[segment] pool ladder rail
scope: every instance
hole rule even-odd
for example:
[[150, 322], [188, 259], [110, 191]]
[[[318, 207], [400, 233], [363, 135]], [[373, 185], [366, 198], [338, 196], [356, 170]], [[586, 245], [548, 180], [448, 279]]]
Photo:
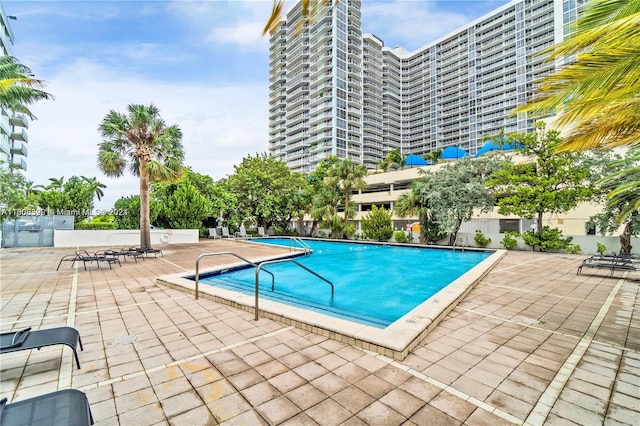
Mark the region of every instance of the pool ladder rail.
[[294, 249], [302, 249], [305, 255], [309, 255], [309, 254], [313, 253], [313, 249], [302, 239], [300, 237], [290, 236], [267, 236], [258, 238], [262, 239], [289, 239], [289, 248], [291, 252]]
[[329, 284], [331, 288], [331, 299], [333, 300], [335, 291], [333, 283], [324, 277], [293, 259], [289, 258], [266, 261], [258, 263], [253, 262], [233, 252], [217, 252], [213, 253], [205, 253], [200, 255], [196, 261], [195, 280], [195, 299], [199, 299], [199, 268], [200, 260], [206, 257], [226, 255], [233, 256], [255, 267], [256, 267], [255, 278], [255, 320], [259, 320], [259, 274], [261, 270], [272, 276], [271, 292], [275, 290], [275, 277], [273, 273], [263, 268], [264, 265], [271, 264], [290, 262], [305, 270], [313, 275]]

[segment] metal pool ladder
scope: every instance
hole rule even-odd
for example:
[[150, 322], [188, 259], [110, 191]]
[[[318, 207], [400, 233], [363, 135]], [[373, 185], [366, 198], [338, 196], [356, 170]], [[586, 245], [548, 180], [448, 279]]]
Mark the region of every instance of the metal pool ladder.
[[[259, 318], [259, 273], [263, 265], [267, 264], [271, 264], [289, 262], [293, 263], [317, 277], [326, 282], [331, 286], [331, 297], [333, 300], [334, 294], [334, 286], [332, 282], [305, 266], [293, 259], [288, 258], [286, 259], [279, 259], [268, 261], [262, 262], [257, 266], [255, 274], [255, 320], [256, 322]], [[272, 280], [272, 292], [274, 289], [274, 285]], [[273, 273], [272, 276], [273, 279]]]
[[[199, 265], [201, 258], [208, 257], [224, 255], [230, 255], [235, 257], [251, 265], [259, 268], [259, 265], [235, 253], [231, 252], [216, 252], [214, 253], [207, 253], [201, 254], [198, 258], [196, 262], [195, 277], [195, 299], [198, 299], [199, 295]], [[275, 278], [273, 274], [269, 271], [265, 269], [264, 271], [271, 275], [272, 279], [272, 289], [273, 291]]]

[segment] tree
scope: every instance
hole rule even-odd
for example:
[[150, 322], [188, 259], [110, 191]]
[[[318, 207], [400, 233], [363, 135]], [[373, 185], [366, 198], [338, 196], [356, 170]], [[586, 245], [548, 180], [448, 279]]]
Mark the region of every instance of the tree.
[[394, 206], [394, 212], [401, 217], [414, 216], [418, 217], [420, 224], [420, 244], [429, 244], [434, 243], [442, 239], [446, 236], [440, 229], [438, 225], [435, 221], [430, 211], [430, 202], [428, 196], [428, 185], [427, 187], [428, 176], [424, 176], [414, 181], [410, 190], [400, 195]]
[[[118, 213], [115, 217], [116, 229], [140, 229], [140, 199], [139, 195], [131, 195], [133, 196], [123, 197], [117, 200], [114, 204], [114, 211]], [[154, 223], [158, 215], [160, 207], [155, 200], [150, 200], [150, 207], [149, 211], [150, 219], [150, 223]]]
[[81, 179], [86, 183], [97, 198], [99, 202], [100, 201], [102, 196], [104, 196], [104, 192], [101, 190], [107, 186], [103, 184], [98, 181], [96, 177], [93, 177], [89, 178], [84, 176], [80, 176]]
[[151, 248], [150, 229], [149, 192], [151, 183], [176, 181], [182, 177], [184, 154], [181, 129], [176, 125], [167, 126], [160, 116], [158, 108], [152, 104], [148, 106], [130, 104], [127, 115], [111, 110], [104, 118], [98, 129], [104, 139], [99, 145], [98, 166], [107, 176], [121, 177], [127, 167], [132, 174], [139, 177], [140, 203], [140, 247]]
[[569, 152], [556, 152], [558, 147], [562, 142], [559, 132], [555, 130], [546, 131], [544, 123], [536, 123], [537, 131], [526, 134], [518, 134], [508, 135], [511, 143], [522, 147], [518, 150], [523, 154], [530, 157], [530, 161], [518, 163], [504, 162], [500, 170], [494, 172], [487, 182], [488, 187], [493, 190], [497, 197], [498, 212], [503, 215], [514, 214], [530, 219], [536, 218], [539, 232], [542, 227], [542, 218], [545, 213], [563, 213], [575, 207], [580, 203], [591, 199], [595, 195], [597, 178], [591, 174], [588, 158], [584, 154]]
[[0, 161], [0, 226], [4, 219], [16, 217], [19, 210], [31, 207], [25, 191], [25, 180], [24, 175], [10, 167], [5, 167]]
[[301, 175], [291, 172], [286, 163], [269, 155], [264, 153], [246, 156], [239, 165], [234, 166], [235, 173], [226, 180], [228, 190], [237, 197], [237, 207], [243, 216], [243, 221], [249, 219], [253, 221], [259, 226], [266, 228], [276, 224], [286, 228], [296, 209], [290, 203], [291, 198], [306, 184], [306, 180]]
[[40, 89], [47, 84], [43, 81], [32, 77], [31, 69], [19, 62], [15, 57], [4, 55], [0, 57], [0, 106], [4, 107], [14, 112], [23, 113], [28, 115], [32, 119], [36, 118], [27, 106], [39, 100], [46, 99], [53, 99], [52, 95]]
[[438, 163], [442, 156], [443, 149], [441, 148], [439, 149], [433, 150], [428, 152], [428, 153], [423, 156], [426, 161], [433, 165], [434, 165]]
[[337, 237], [343, 234], [346, 229], [343, 221], [338, 214], [338, 210], [344, 199], [340, 188], [335, 180], [326, 178], [323, 182], [321, 186], [316, 189], [312, 199], [311, 217], [324, 228], [331, 229], [332, 236]]
[[486, 186], [487, 178], [505, 162], [504, 156], [496, 155], [475, 158], [465, 157], [453, 163], [449, 163], [442, 168], [434, 172], [425, 171], [429, 176], [425, 183], [422, 194], [428, 201], [431, 216], [441, 231], [449, 234], [449, 244], [454, 246], [461, 223], [470, 220], [474, 213], [488, 212], [494, 207], [495, 201], [493, 194]]
[[41, 185], [35, 185], [33, 181], [25, 181], [24, 183], [24, 187], [25, 193], [27, 200], [34, 201], [39, 193], [45, 188]]
[[238, 204], [238, 197], [230, 189], [228, 183], [228, 179], [220, 179], [219, 181], [215, 182], [209, 200], [212, 206], [212, 216], [217, 218], [215, 226], [220, 225], [219, 220], [234, 228], [238, 227], [244, 218], [244, 214], [241, 213]]
[[354, 216], [355, 212], [350, 211], [349, 207], [350, 199], [352, 190], [361, 190], [367, 188], [367, 184], [364, 178], [367, 174], [366, 166], [354, 163], [351, 159], [348, 158], [340, 161], [327, 171], [328, 177], [342, 188], [344, 204], [344, 227], [346, 228], [347, 222], [349, 218]]
[[[160, 208], [156, 220], [156, 224], [161, 227], [170, 228], [177, 228], [184, 227], [192, 229], [200, 229], [203, 234], [207, 227], [214, 227], [216, 223], [205, 226], [204, 221], [210, 217], [212, 210], [212, 204], [210, 200], [213, 195], [213, 179], [209, 176], [204, 175], [194, 172], [187, 167], [183, 176], [179, 182], [171, 183], [158, 183], [154, 184], [151, 190], [151, 200], [156, 202]], [[183, 211], [183, 205], [177, 200], [181, 200], [186, 197], [189, 203], [193, 203], [193, 212], [188, 212]], [[195, 223], [193, 218], [201, 216], [202, 211], [206, 211], [206, 216], [201, 218], [199, 223]], [[190, 194], [192, 187], [199, 196]], [[175, 209], [171, 206], [178, 202]], [[201, 205], [203, 199], [206, 206]]]
[[393, 236], [393, 230], [391, 217], [391, 213], [383, 207], [379, 208], [374, 204], [370, 213], [363, 217], [361, 224], [363, 231], [367, 237], [377, 241], [387, 241]]
[[640, 123], [640, 0], [594, 0], [587, 8], [578, 20], [574, 31], [566, 40], [552, 46], [541, 53], [549, 55], [547, 61], [572, 60], [559, 71], [542, 79], [538, 91], [531, 103], [518, 110], [535, 114], [549, 114], [556, 111], [560, 112], [557, 124], [568, 129], [568, 134], [558, 148], [562, 150], [579, 150], [640, 144], [638, 133]]
[[386, 155], [385, 160], [387, 163], [389, 168], [396, 170], [402, 169], [406, 164], [406, 156], [401, 154], [400, 149], [397, 148], [392, 150]]
[[62, 214], [73, 215], [75, 223], [79, 223], [91, 215], [93, 207], [94, 189], [86, 183], [84, 179], [77, 176], [73, 176], [64, 183], [64, 178], [57, 179], [53, 177], [49, 179], [52, 183], [46, 187], [46, 190], [39, 193], [36, 198], [39, 205], [51, 211], [51, 214]]
[[619, 237], [621, 247], [620, 254], [627, 255], [631, 253], [631, 237], [640, 235], [640, 202], [637, 185], [640, 180], [640, 147], [628, 151], [624, 158], [610, 164], [610, 168], [618, 168], [623, 170], [613, 173], [600, 182], [601, 190], [600, 201], [604, 201], [605, 194], [609, 194], [602, 212], [592, 216], [586, 224], [587, 228], [597, 226], [603, 234], [611, 234], [617, 231], [622, 224], [623, 230]]
[[64, 176], [60, 177], [62, 178], [49, 178], [50, 184], [45, 187], [46, 190], [53, 190], [62, 191], [64, 186]]
[[200, 229], [202, 226], [202, 221], [211, 214], [211, 206], [207, 199], [198, 191], [199, 190], [186, 179], [178, 184], [175, 190], [169, 198], [160, 203], [162, 215], [168, 219], [169, 227], [173, 228], [188, 229]]

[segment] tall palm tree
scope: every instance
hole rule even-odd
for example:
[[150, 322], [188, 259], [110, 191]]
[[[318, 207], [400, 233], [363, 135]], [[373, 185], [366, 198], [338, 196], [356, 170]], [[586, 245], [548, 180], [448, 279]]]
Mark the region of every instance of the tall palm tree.
[[102, 196], [104, 196], [104, 192], [101, 190], [107, 186], [103, 184], [98, 181], [96, 177], [86, 178], [88, 177], [82, 176], [81, 175], [81, 179], [91, 188], [91, 190], [100, 202]]
[[570, 130], [559, 150], [580, 150], [594, 148], [606, 148], [628, 145], [640, 145], [640, 0], [594, 0], [578, 20], [574, 31], [568, 39], [542, 52], [549, 55], [548, 61], [575, 59], [559, 71], [542, 79], [538, 92], [531, 103], [519, 109], [537, 115], [559, 112], [558, 124]]
[[53, 99], [52, 95], [40, 89], [47, 84], [42, 80], [33, 78], [31, 71], [28, 67], [20, 63], [15, 57], [9, 56], [0, 56], [0, 105], [14, 112], [27, 114], [32, 119], [36, 118], [27, 106], [39, 100], [46, 99]]
[[105, 139], [99, 145], [98, 166], [107, 176], [120, 177], [127, 168], [134, 175], [139, 177], [140, 201], [140, 245], [142, 249], [151, 248], [150, 233], [149, 198], [149, 189], [151, 183], [177, 181], [182, 177], [184, 154], [181, 129], [176, 125], [167, 126], [160, 116], [158, 108], [152, 104], [148, 106], [130, 104], [127, 115], [111, 110], [104, 118], [98, 129]]
[[346, 158], [335, 165], [328, 173], [329, 178], [341, 186], [343, 190], [344, 200], [344, 225], [346, 226], [349, 216], [349, 205], [351, 190], [357, 190], [366, 189], [368, 186], [364, 179], [367, 174], [366, 166], [354, 163], [351, 159]]

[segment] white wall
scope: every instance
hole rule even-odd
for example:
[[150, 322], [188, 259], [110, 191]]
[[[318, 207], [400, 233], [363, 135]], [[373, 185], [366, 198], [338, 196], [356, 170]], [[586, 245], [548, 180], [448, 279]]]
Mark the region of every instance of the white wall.
[[[597, 254], [597, 247], [596, 243], [604, 244], [607, 248], [606, 253], [614, 252], [618, 253], [620, 250], [619, 236], [578, 235], [578, 236], [573, 235], [571, 243], [576, 244], [580, 246], [583, 254], [589, 254], [587, 255]], [[472, 247], [477, 247], [474, 239], [475, 233], [465, 232], [458, 232], [458, 241], [456, 245]], [[491, 238], [491, 242], [486, 248], [505, 249], [501, 242], [505, 234], [495, 233], [484, 233], [485, 237]], [[632, 253], [640, 253], [640, 237], [631, 237]], [[532, 251], [531, 247], [525, 244], [522, 238], [518, 237], [518, 245], [517, 250], [525, 250]], [[563, 234], [563, 238], [570, 236]]]
[[[114, 248], [119, 248], [140, 245], [140, 230], [56, 230], [54, 234], [54, 247], [75, 247], [98, 246], [108, 246]], [[160, 248], [164, 245], [184, 243], [197, 243], [199, 238], [199, 231], [196, 229], [173, 229], [170, 236], [167, 230], [151, 230], [151, 244]]]

